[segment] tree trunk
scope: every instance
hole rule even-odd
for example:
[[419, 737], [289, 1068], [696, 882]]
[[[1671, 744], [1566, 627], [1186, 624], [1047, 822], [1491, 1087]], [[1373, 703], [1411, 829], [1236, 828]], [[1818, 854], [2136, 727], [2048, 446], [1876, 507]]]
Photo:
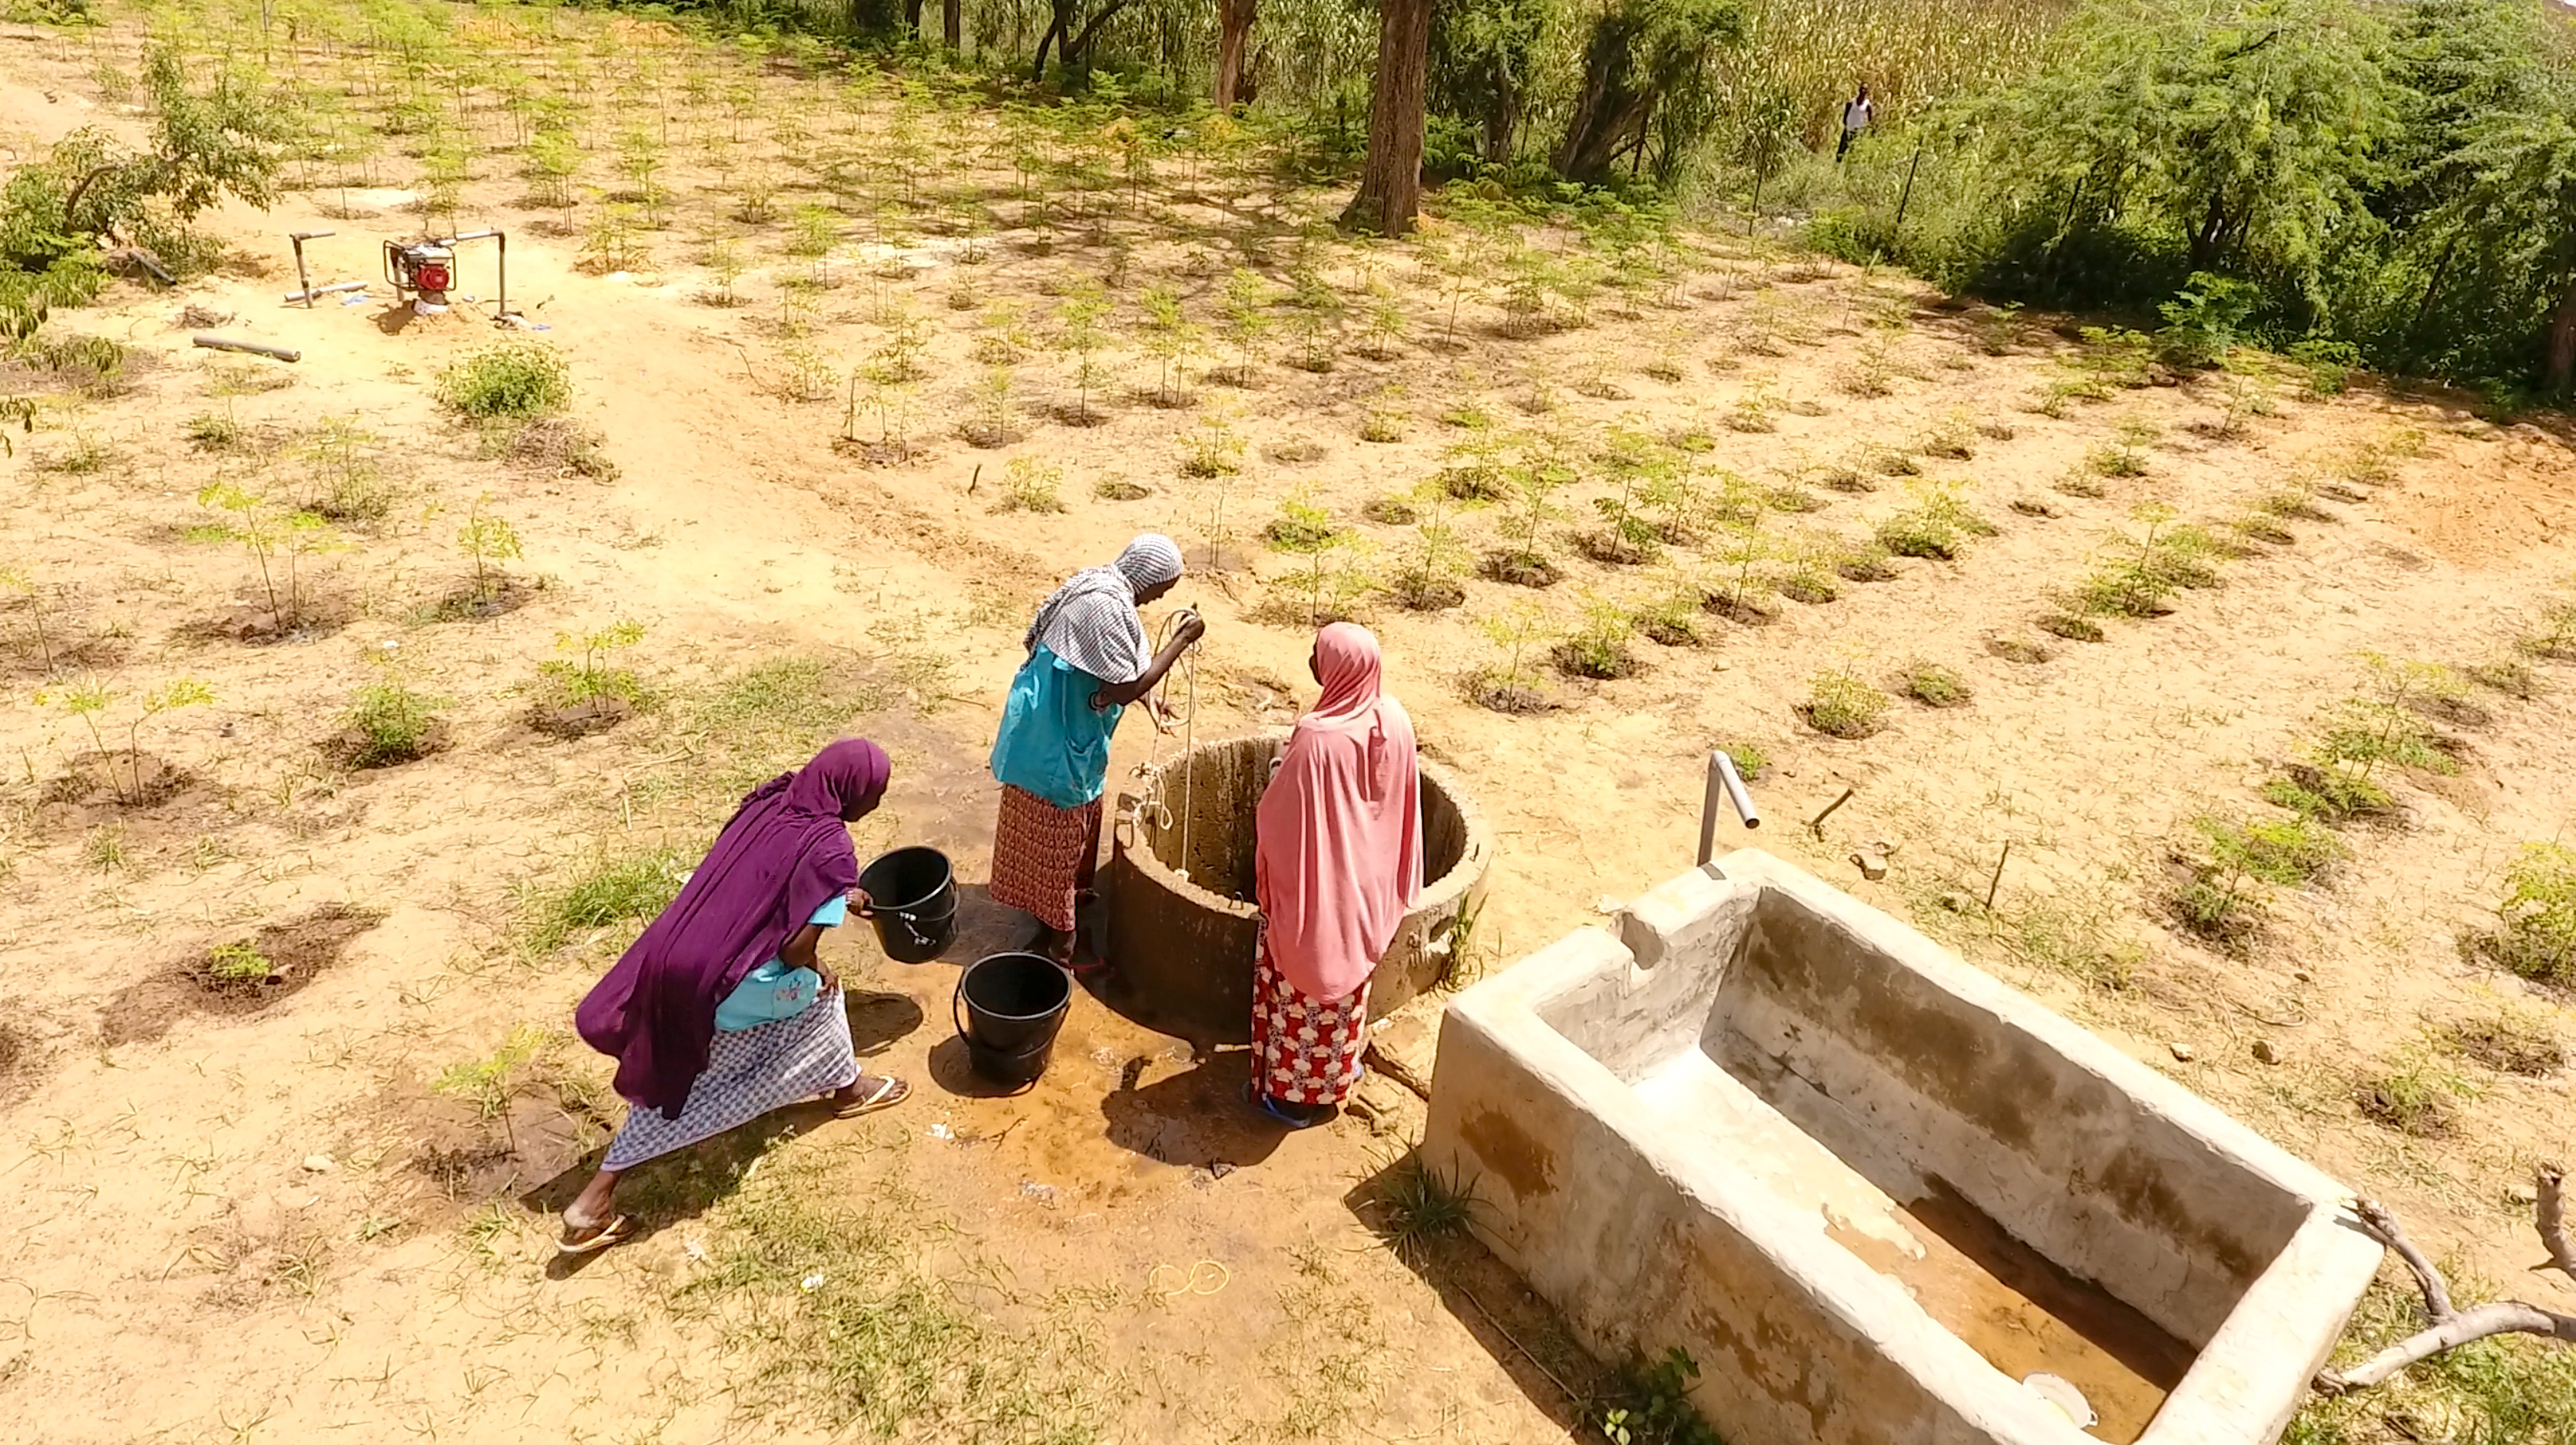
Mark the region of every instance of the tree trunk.
[[942, 22], [943, 26], [943, 40], [946, 47], [952, 51], [962, 48], [962, 0], [943, 0]]
[[1564, 178], [1592, 186], [1604, 182], [1618, 155], [1643, 132], [1645, 118], [1657, 91], [1656, 81], [1639, 77], [1639, 60], [1633, 52], [1641, 26], [1625, 11], [1596, 19], [1585, 47], [1584, 76], [1575, 106], [1552, 162]]
[[1418, 215], [1425, 130], [1428, 52], [1433, 0], [1380, 0], [1381, 22], [1380, 50], [1374, 80], [1366, 163], [1360, 187], [1341, 219], [1344, 226], [1394, 238], [1411, 233]]
[[1497, 75], [1494, 84], [1493, 95], [1483, 120], [1483, 154], [1487, 162], [1498, 165], [1507, 164], [1511, 158], [1518, 107], [1518, 94], [1507, 75]]
[[1256, 19], [1257, 0], [1219, 0], [1221, 27], [1213, 92], [1214, 104], [1219, 111], [1228, 111], [1235, 105], [1238, 86], [1242, 78], [1249, 32]]
[[1052, 0], [1050, 24], [1039, 40], [1031, 70], [1031, 84], [1043, 83], [1047, 56], [1050, 46], [1061, 36], [1069, 39], [1069, 31], [1074, 15], [1074, 6], [1078, 0]]
[[2576, 380], [2576, 279], [2572, 279], [2556, 306], [2551, 323], [2545, 377], [2549, 391], [2562, 397], [2567, 394], [2572, 380]]
[[920, 27], [920, 21], [923, 8], [923, 0], [904, 0], [904, 29], [907, 34], [917, 34]]
[[1127, 6], [1130, 0], [1112, 0], [1112, 2], [1095, 14], [1078, 35], [1059, 48], [1059, 59], [1069, 68], [1077, 65], [1088, 68], [1093, 40], [1106, 23]]

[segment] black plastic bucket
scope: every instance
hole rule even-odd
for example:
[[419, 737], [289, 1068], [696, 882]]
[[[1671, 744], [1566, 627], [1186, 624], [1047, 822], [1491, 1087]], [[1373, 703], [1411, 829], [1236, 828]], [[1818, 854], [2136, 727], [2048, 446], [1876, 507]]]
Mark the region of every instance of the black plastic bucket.
[[952, 944], [956, 935], [957, 892], [952, 867], [943, 853], [927, 847], [908, 847], [884, 854], [869, 864], [860, 875], [858, 888], [870, 898], [869, 916], [885, 956], [900, 963], [922, 963], [936, 958]]
[[994, 1082], [1015, 1088], [1033, 1082], [1045, 1069], [1072, 996], [1072, 977], [1052, 960], [1041, 954], [1014, 952], [987, 956], [963, 971], [952, 999], [952, 1021], [966, 1044], [974, 1071]]

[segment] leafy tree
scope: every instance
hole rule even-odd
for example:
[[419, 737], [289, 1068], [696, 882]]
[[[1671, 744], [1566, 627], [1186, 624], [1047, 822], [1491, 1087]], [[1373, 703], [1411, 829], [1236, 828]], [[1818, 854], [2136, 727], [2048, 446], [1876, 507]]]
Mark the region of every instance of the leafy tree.
[[1709, 64], [1720, 50], [1742, 41], [1744, 20], [1736, 0], [1624, 0], [1594, 21], [1584, 52], [1584, 72], [1571, 118], [1555, 155], [1555, 168], [1568, 179], [1588, 184], [1602, 183], [1621, 154], [1644, 150], [1658, 106], [1673, 104], [1695, 109], [1707, 106]]
[[2272, 276], [2311, 301], [2321, 296], [2320, 274], [2333, 247], [2373, 222], [2364, 201], [2386, 169], [2380, 154], [2399, 132], [2403, 89], [2390, 73], [2389, 33], [2373, 14], [2345, 0], [2093, 0], [2071, 25], [2067, 56], [1984, 106], [1976, 119], [1991, 137], [2001, 201], [2015, 228], [2054, 255], [2063, 247], [2179, 249], [2185, 270]]

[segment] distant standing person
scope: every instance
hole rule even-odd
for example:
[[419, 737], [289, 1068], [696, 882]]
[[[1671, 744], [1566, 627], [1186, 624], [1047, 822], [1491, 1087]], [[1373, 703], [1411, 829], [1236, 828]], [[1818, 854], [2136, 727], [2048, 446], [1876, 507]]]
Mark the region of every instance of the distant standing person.
[[1842, 111], [1842, 129], [1836, 155], [1837, 164], [1841, 161], [1855, 140], [1871, 123], [1874, 113], [1874, 107], [1869, 86], [1864, 83], [1858, 86], [1855, 96], [1844, 104]]
[[1168, 537], [1146, 533], [1135, 538], [1112, 564], [1079, 572], [1043, 603], [1023, 639], [1028, 658], [1011, 684], [989, 766], [1002, 786], [989, 889], [994, 902], [1033, 914], [1041, 929], [1032, 947], [1068, 967], [1074, 964], [1078, 900], [1093, 882], [1111, 740], [1126, 705], [1146, 696], [1205, 630], [1196, 612], [1185, 612], [1162, 651], [1152, 652], [1137, 609], [1166, 595], [1183, 575], [1182, 553]]
[[593, 1253], [624, 1238], [629, 1222], [612, 1208], [615, 1184], [626, 1169], [818, 1095], [843, 1119], [893, 1106], [909, 1093], [899, 1078], [872, 1079], [859, 1070], [837, 979], [816, 953], [822, 931], [843, 921], [852, 903], [867, 907], [847, 826], [878, 807], [891, 776], [888, 755], [872, 741], [845, 738], [826, 747], [800, 771], [771, 779], [750, 792], [676, 896], [577, 1007], [576, 1026], [586, 1043], [618, 1060], [613, 1086], [632, 1106], [593, 1179], [564, 1210], [561, 1253]]
[[1315, 707], [1299, 719], [1256, 812], [1256, 894], [1261, 920], [1255, 963], [1250, 1097], [1257, 1106], [1295, 1129], [1321, 1122], [1357, 1082], [1364, 1045], [1369, 981], [1422, 886], [1423, 864], [1415, 735], [1404, 708], [1381, 690], [1381, 649], [1371, 633], [1352, 623], [1334, 623], [1317, 634], [1309, 669], [1323, 690]]

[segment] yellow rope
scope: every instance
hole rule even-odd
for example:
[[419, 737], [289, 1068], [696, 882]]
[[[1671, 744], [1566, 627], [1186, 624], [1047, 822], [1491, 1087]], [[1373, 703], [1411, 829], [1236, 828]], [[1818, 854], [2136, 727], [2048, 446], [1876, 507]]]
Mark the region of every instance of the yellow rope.
[[[1203, 1259], [1193, 1263], [1185, 1270], [1179, 1265], [1158, 1262], [1149, 1272], [1148, 1289], [1159, 1297], [1167, 1308], [1173, 1300], [1186, 1296], [1212, 1296], [1230, 1284], [1230, 1270], [1219, 1262]], [[1182, 1279], [1178, 1288], [1163, 1291], [1157, 1282], [1166, 1270]], [[1212, 1283], [1206, 1276], [1211, 1273]]]

